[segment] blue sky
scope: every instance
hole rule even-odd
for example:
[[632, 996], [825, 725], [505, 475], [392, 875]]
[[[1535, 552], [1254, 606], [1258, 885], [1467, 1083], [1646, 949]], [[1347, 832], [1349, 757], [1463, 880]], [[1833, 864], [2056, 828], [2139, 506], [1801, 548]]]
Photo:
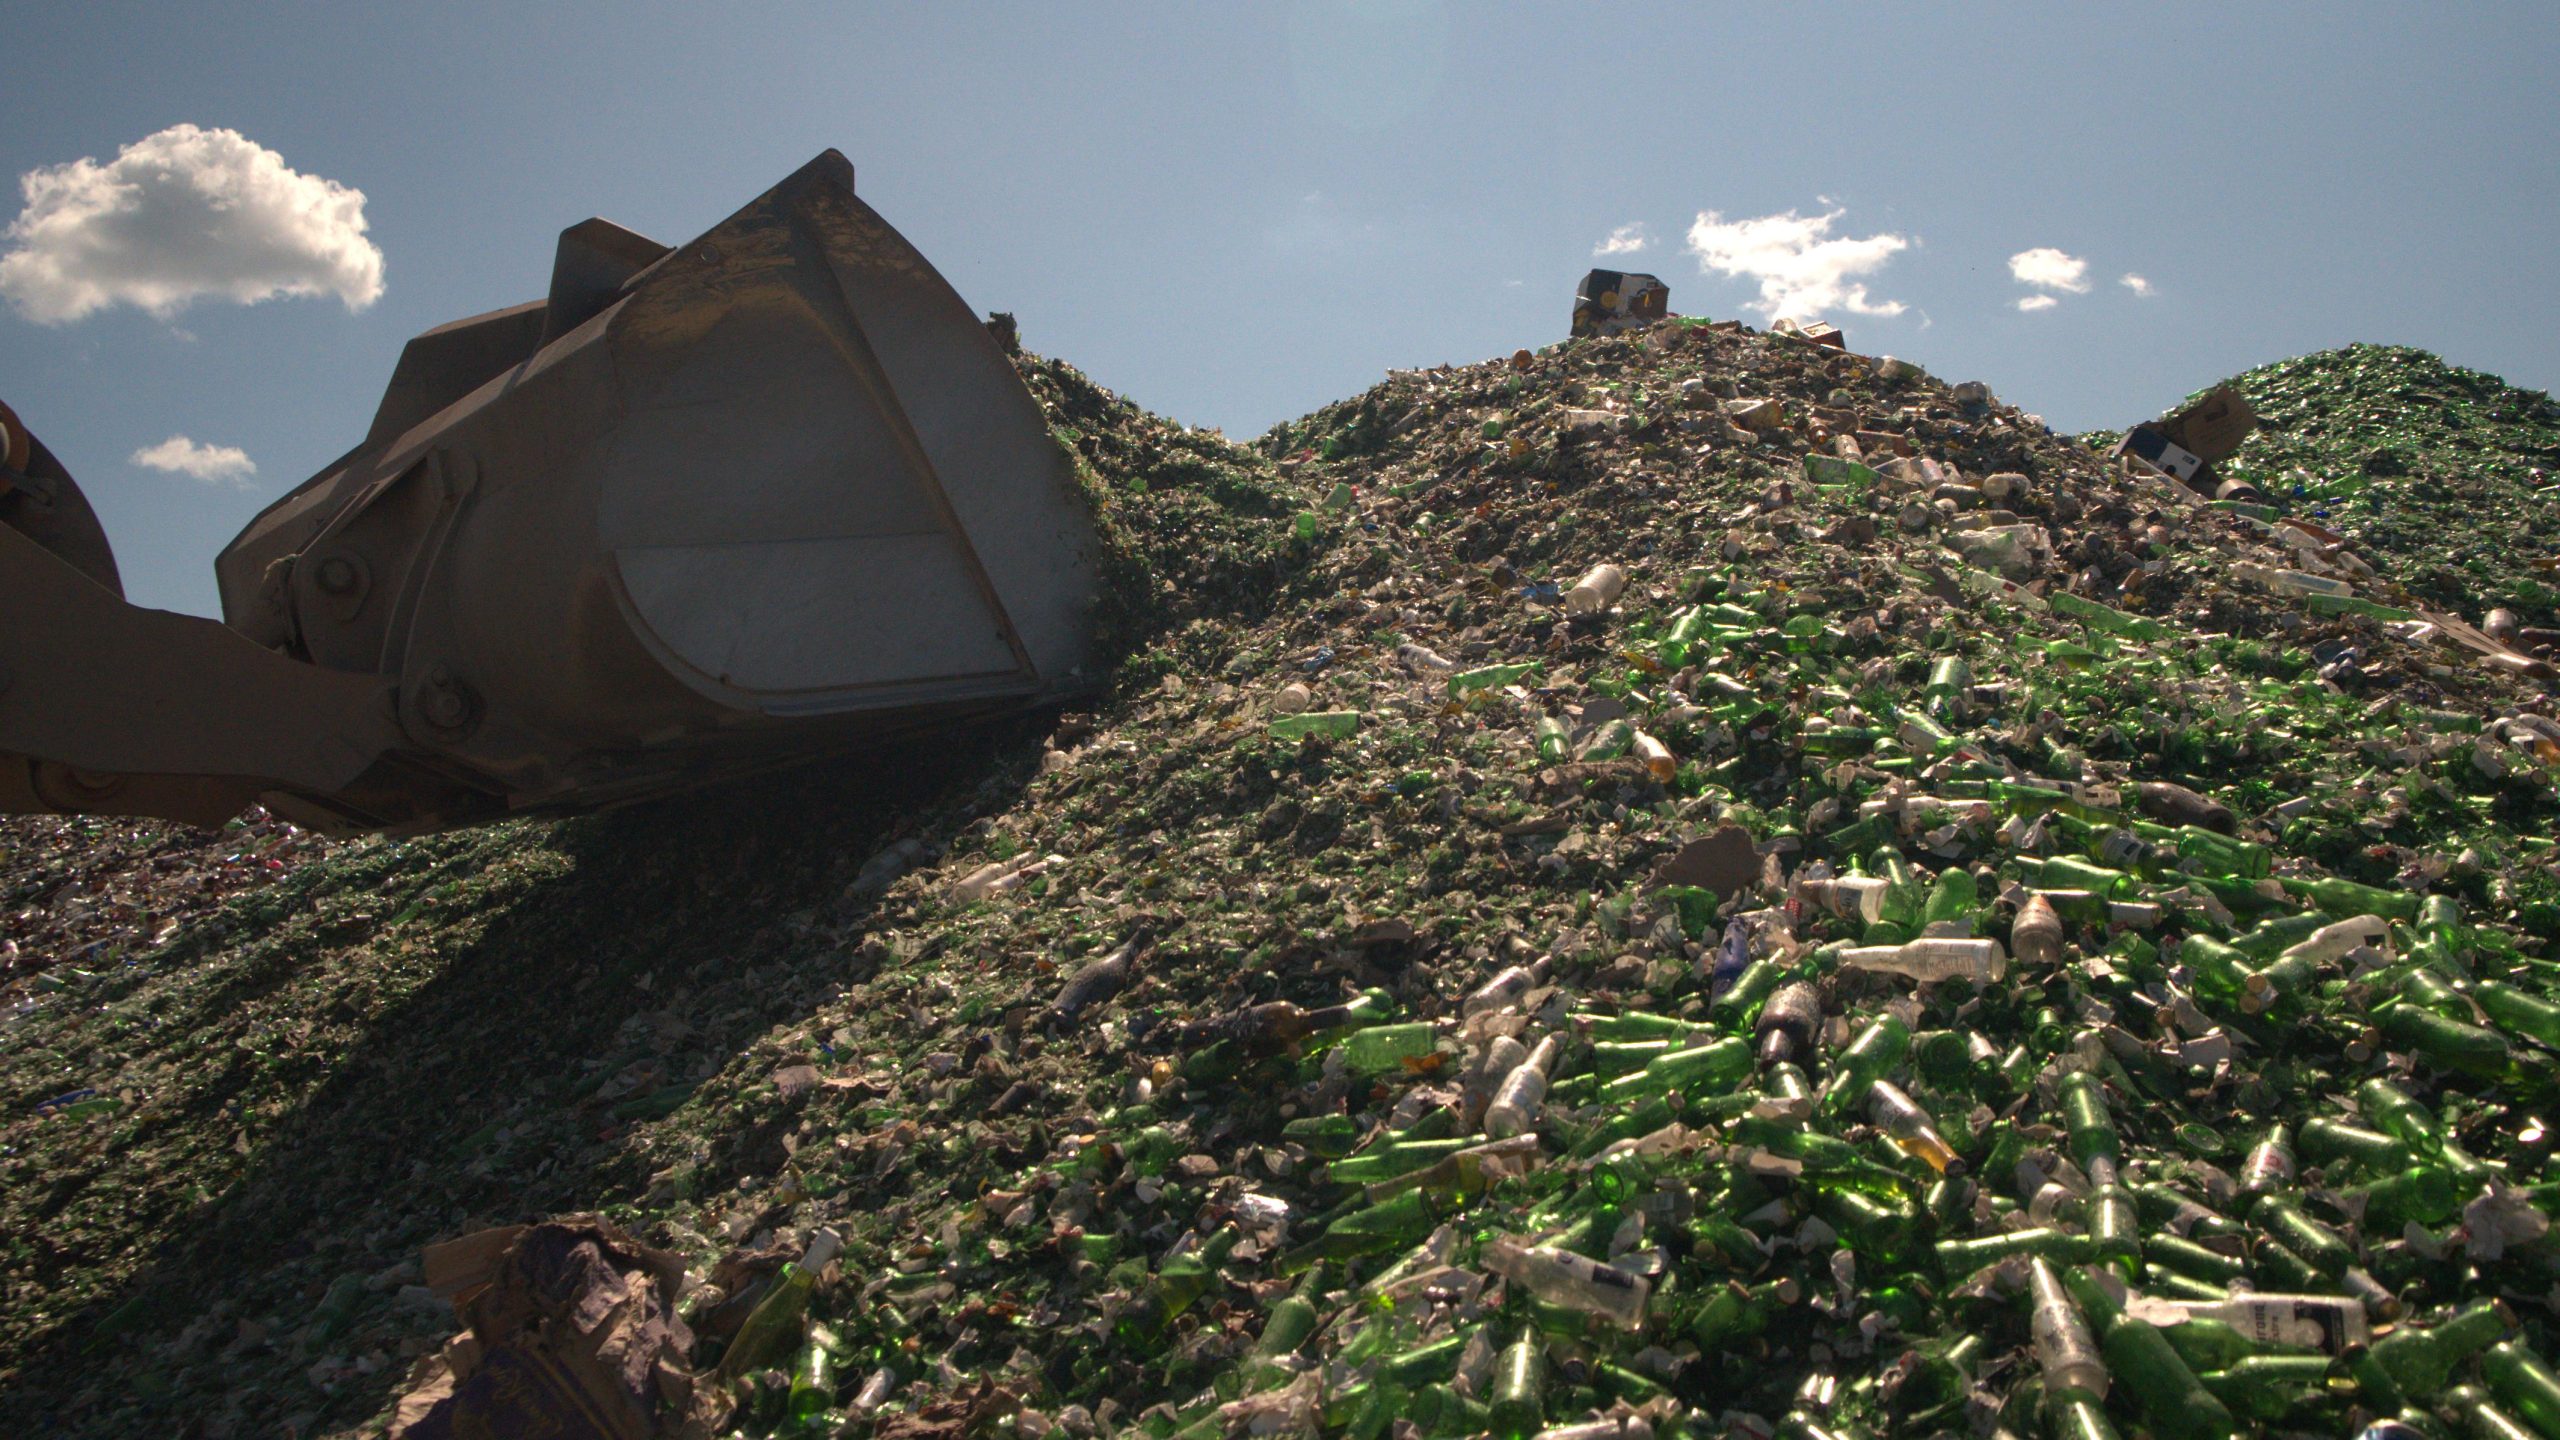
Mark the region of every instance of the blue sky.
[[[2416, 344], [2539, 389], [2559, 384], [2560, 7], [2300, 5], [1874, 7], [1443, 3], [928, 5], [11, 6], [12, 80], [0, 89], [0, 164], [11, 178], [97, 161], [179, 125], [236, 131], [296, 175], [362, 193], [360, 238], [339, 214], [331, 249], [300, 256], [313, 296], [91, 309], [29, 280], [0, 309], [0, 393], [70, 466], [102, 513], [137, 602], [211, 614], [211, 556], [243, 521], [359, 438], [405, 338], [441, 321], [543, 294], [556, 232], [599, 214], [671, 243], [690, 238], [829, 145], [854, 159], [860, 191], [979, 308], [1016, 311], [1026, 340], [1167, 415], [1242, 436], [1359, 390], [1393, 367], [1471, 361], [1561, 337], [1573, 286], [1606, 236], [1637, 224], [1652, 240], [1623, 263], [1664, 277], [1677, 312], [1764, 320], [1752, 274], [1703, 274], [1688, 237], [1711, 210], [1729, 247], [1770, 236], [1735, 226], [1765, 216], [1832, 217], [1827, 239], [1867, 243], [1868, 271], [1833, 276], [1830, 314], [1858, 349], [1912, 357], [1947, 379], [1979, 378], [2062, 429], [2125, 422], [2250, 364], [2358, 339]], [[1736, 262], [1793, 265], [1819, 301], [1826, 254], [1797, 247]], [[2040, 290], [2012, 277], [2010, 257], [2050, 247], [2086, 269], [2051, 262]], [[208, 479], [136, 463], [183, 435]]]

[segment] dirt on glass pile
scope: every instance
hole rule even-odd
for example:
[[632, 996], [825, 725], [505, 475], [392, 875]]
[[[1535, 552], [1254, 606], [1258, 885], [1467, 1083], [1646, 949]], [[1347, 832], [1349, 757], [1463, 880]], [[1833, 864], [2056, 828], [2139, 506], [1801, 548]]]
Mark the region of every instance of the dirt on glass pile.
[[[1409, 373], [1242, 446], [1143, 414], [1055, 361], [1022, 365], [1107, 518], [1114, 687], [1076, 712], [645, 808], [416, 840], [320, 844], [265, 822], [221, 834], [68, 820], [9, 824], [0, 1051], [0, 1427], [21, 1434], [378, 1435], [412, 1368], [458, 1328], [419, 1270], [420, 1247], [487, 1227], [592, 1211], [684, 1260], [704, 1371], [741, 1305], [822, 1226], [845, 1239], [810, 1307], [827, 1363], [795, 1421], [788, 1372], [745, 1376], [720, 1434], [1064, 1437], [1661, 1435], [2344, 1434], [2386, 1416], [2446, 1435], [2535, 1411], [2555, 1335], [2555, 794], [2560, 737], [2547, 680], [2492, 668], [2423, 621], [2314, 609], [2256, 577], [2326, 564], [2464, 616], [2537, 605], [2527, 547], [2486, 576], [2402, 521], [2402, 485], [2362, 459], [2385, 351], [2314, 357], [2241, 380], [2273, 429], [2236, 459], [2285, 508], [2349, 536], [2326, 557], [1916, 366], [1677, 319], [1649, 331]], [[2522, 523], [2549, 525], [2511, 451], [2471, 451], [2449, 414], [2510, 439], [2550, 420], [2547, 399], [2429, 383], [2408, 472], [2497, 489]], [[2352, 496], [2274, 483], [2352, 465], [2377, 478]]]

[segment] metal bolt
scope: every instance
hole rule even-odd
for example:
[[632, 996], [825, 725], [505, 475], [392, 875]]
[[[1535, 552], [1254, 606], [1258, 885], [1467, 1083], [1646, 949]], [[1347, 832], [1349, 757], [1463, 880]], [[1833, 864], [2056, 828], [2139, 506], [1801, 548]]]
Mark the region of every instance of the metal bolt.
[[323, 560], [318, 567], [315, 578], [319, 589], [326, 594], [342, 597], [352, 593], [358, 586], [359, 577], [355, 566], [345, 557], [333, 556]]
[[447, 687], [437, 687], [429, 691], [422, 703], [423, 711], [430, 722], [444, 728], [457, 728], [468, 718], [469, 708], [466, 699], [455, 690]]

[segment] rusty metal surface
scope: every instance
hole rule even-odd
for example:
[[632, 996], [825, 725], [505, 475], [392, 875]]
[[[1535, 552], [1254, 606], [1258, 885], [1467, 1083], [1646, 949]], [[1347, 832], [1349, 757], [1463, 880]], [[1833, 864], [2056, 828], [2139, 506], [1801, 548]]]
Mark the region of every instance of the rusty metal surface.
[[409, 343], [363, 443], [255, 518], [216, 561], [226, 625], [136, 610], [32, 544], [0, 549], [0, 606], [61, 620], [0, 633], [0, 668], [42, 684], [0, 696], [0, 750], [23, 757], [0, 783], [0, 809], [102, 809], [200, 819], [245, 794], [325, 830], [418, 829], [639, 798], [941, 721], [1053, 701], [1087, 683], [1095, 539], [1070, 466], [993, 337], [919, 253], [854, 194], [852, 166], [831, 150], [693, 242], [671, 249], [598, 219], [563, 232], [549, 298], [442, 326]]

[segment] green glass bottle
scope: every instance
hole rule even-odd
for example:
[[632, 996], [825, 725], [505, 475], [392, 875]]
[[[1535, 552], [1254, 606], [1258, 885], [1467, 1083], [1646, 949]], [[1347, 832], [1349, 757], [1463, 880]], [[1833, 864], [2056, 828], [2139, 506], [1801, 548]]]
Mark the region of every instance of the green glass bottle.
[[2120, 1163], [2120, 1144], [2110, 1121], [2102, 1081], [2089, 1071], [2074, 1071], [2062, 1077], [2058, 1087], [2063, 1109], [2071, 1154], [2094, 1184], [2102, 1187], [2115, 1183]]
[[2375, 1011], [2375, 1022], [2382, 1033], [2398, 1045], [2414, 1051], [2434, 1066], [2483, 1078], [2502, 1079], [2515, 1071], [2514, 1057], [2508, 1041], [2500, 1032], [2460, 1021], [2403, 1002]]
[[1352, 1032], [1341, 1040], [1339, 1047], [1350, 1069], [1362, 1075], [1377, 1076], [1405, 1073], [1411, 1063], [1419, 1063], [1436, 1050], [1436, 1028], [1426, 1021], [1372, 1026]]
[[2160, 1233], [2144, 1237], [2141, 1250], [2146, 1260], [2178, 1274], [2222, 1286], [2247, 1274], [2247, 1263], [2239, 1256], [2224, 1254], [2174, 1234]]
[[764, 1369], [793, 1351], [801, 1337], [804, 1319], [818, 1276], [841, 1250], [841, 1238], [834, 1230], [822, 1228], [813, 1234], [800, 1261], [786, 1263], [730, 1343], [717, 1366], [717, 1376], [728, 1383], [749, 1372]]
[[2181, 859], [2225, 878], [2254, 881], [2270, 875], [2273, 855], [2269, 847], [2239, 840], [2205, 829], [2190, 825], [2177, 827], [2172, 833], [2172, 842]]
[[1221, 1284], [1218, 1272], [1240, 1237], [1239, 1230], [1231, 1226], [1220, 1229], [1197, 1248], [1164, 1260], [1152, 1284], [1132, 1300], [1114, 1321], [1114, 1334], [1123, 1344], [1138, 1345], [1153, 1342], [1165, 1334], [1182, 1314]]
[[833, 1406], [836, 1381], [834, 1352], [840, 1343], [834, 1332], [826, 1326], [814, 1324], [810, 1327], [810, 1338], [791, 1370], [792, 1380], [785, 1404], [786, 1414], [795, 1422], [809, 1422]]
[[1876, 848], [1870, 858], [1870, 870], [1886, 881], [1881, 921], [1913, 933], [1917, 931], [1925, 905], [1924, 895], [1910, 866], [1897, 848], [1887, 845]]
[[1327, 1271], [1321, 1263], [1310, 1269], [1292, 1293], [1273, 1305], [1262, 1332], [1249, 1353], [1243, 1370], [1249, 1390], [1261, 1390], [1295, 1373], [1289, 1362], [1315, 1332], [1322, 1318], [1316, 1304], [1324, 1294]]
[[2095, 1188], [2087, 1207], [2086, 1230], [2097, 1260], [2114, 1265], [2122, 1274], [2133, 1275], [2142, 1255], [2142, 1231], [2136, 1204], [2124, 1186], [2110, 1183]]
[[2086, 1235], [2054, 1227], [2033, 1227], [1994, 1235], [1937, 1241], [1934, 1250], [1940, 1273], [1950, 1282], [1962, 1280], [1989, 1266], [2019, 1255], [2038, 1255], [2059, 1265], [2084, 1263], [2094, 1257], [2094, 1244]]
[[1898, 1266], [1912, 1254], [1920, 1218], [1907, 1204], [1884, 1200], [1845, 1186], [1824, 1186], [1816, 1189], [1814, 1210], [1841, 1235], [1842, 1243], [1864, 1260], [1885, 1268]]
[[1330, 711], [1326, 712], [1309, 712], [1280, 716], [1269, 723], [1269, 733], [1276, 739], [1298, 739], [1318, 735], [1335, 738], [1346, 738], [1356, 733], [1359, 727], [1360, 711]]
[[2289, 1189], [2298, 1173], [2294, 1150], [2286, 1124], [2277, 1122], [2271, 1126], [2267, 1134], [2248, 1152], [2237, 1178], [2240, 1194], [2250, 1197]]
[[1940, 871], [1930, 890], [1920, 918], [1924, 927], [1949, 925], [1970, 920], [1980, 907], [1979, 888], [1971, 872], [1958, 865], [1950, 865]]
[[2404, 1327], [2377, 1341], [2352, 1363], [2353, 1374], [2380, 1408], [2393, 1411], [2406, 1404], [2431, 1399], [2444, 1389], [2456, 1365], [2506, 1338], [2515, 1326], [2515, 1317], [2500, 1300], [2483, 1300], [2462, 1308], [2437, 1325], [2424, 1329]]
[[2378, 1220], [2395, 1231], [2405, 1223], [2438, 1224], [2458, 1214], [2467, 1197], [2463, 1186], [2446, 1166], [2423, 1163], [2346, 1189], [2340, 1193], [2362, 1204], [2369, 1224]]
[[1710, 1354], [1734, 1341], [1764, 1332], [1771, 1319], [1801, 1299], [1801, 1291], [1794, 1278], [1783, 1276], [1753, 1285], [1735, 1279], [1713, 1289], [1689, 1320], [1688, 1332]]
[[1541, 716], [1533, 724], [1533, 743], [1536, 754], [1541, 761], [1550, 764], [1562, 764], [1570, 758], [1570, 741], [1568, 729], [1562, 721], [1552, 716]]
[[1312, 1152], [1323, 1157], [1337, 1157], [1348, 1153], [1364, 1133], [1363, 1127], [1347, 1114], [1302, 1117], [1288, 1121], [1282, 1128], [1283, 1138], [1306, 1146]]
[[2417, 919], [2420, 897], [2410, 892], [2384, 890], [2335, 877], [2322, 877], [2306, 880], [2283, 876], [2279, 882], [2287, 892], [2312, 903], [2328, 914], [2338, 916], [2375, 915], [2385, 919], [2406, 922]]
[[2282, 1420], [2301, 1408], [2313, 1397], [2326, 1394], [2334, 1363], [2326, 1355], [2246, 1355], [2232, 1362], [2227, 1369], [2198, 1376], [2208, 1389], [2236, 1414], [2266, 1423]]
[[1786, 983], [1793, 973], [1792, 965], [1774, 958], [1765, 958], [1749, 963], [1727, 989], [1709, 1005], [1710, 1020], [1730, 1030], [1749, 1025], [1767, 1000]]
[[2103, 866], [2076, 856], [2058, 856], [2042, 859], [2036, 866], [2035, 887], [2044, 890], [2082, 890], [2109, 899], [2131, 898], [2137, 887], [2136, 878], [2124, 871]]
[[1870, 1021], [1838, 1055], [1822, 1105], [1826, 1112], [1835, 1113], [1865, 1102], [1874, 1082], [1891, 1074], [1908, 1052], [1911, 1036], [1909, 1028], [1896, 1015], [1883, 1014]]
[[2369, 1079], [2355, 1088], [2355, 1108], [2380, 1131], [2425, 1153], [2434, 1153], [2445, 1145], [2445, 1123], [2420, 1099], [2385, 1079]]
[[1753, 1073], [1753, 1052], [1751, 1043], [1738, 1037], [1727, 1037], [1708, 1044], [1668, 1052], [1651, 1060], [1641, 1071], [1610, 1080], [1600, 1088], [1604, 1100], [1616, 1102], [1673, 1092], [1710, 1094], [1728, 1092]]
[[2179, 943], [2177, 959], [2189, 968], [2198, 995], [2227, 1003], [2237, 1003], [2246, 991], [2248, 977], [2252, 972], [2247, 952], [2206, 935], [2190, 934]]
[[2549, 1440], [2560, 1440], [2560, 1379], [2549, 1364], [2525, 1346], [2521, 1340], [2506, 1340], [2491, 1347], [2480, 1357], [2479, 1368], [2490, 1392]]
[[2355, 1263], [2355, 1250], [2339, 1232], [2304, 1212], [2291, 1196], [2272, 1193], [2261, 1195], [2250, 1209], [2250, 1219], [2274, 1240], [2301, 1254], [2324, 1275], [2339, 1275]]
[[1494, 1433], [1503, 1440], [1522, 1440], [1538, 1431], [1544, 1419], [1543, 1405], [1546, 1376], [1545, 1341], [1534, 1327], [1524, 1326], [1518, 1336], [1499, 1353], [1489, 1397]]
[[1389, 1142], [1333, 1161], [1326, 1171], [1328, 1179], [1347, 1184], [1368, 1184], [1425, 1168], [1450, 1155], [1480, 1142], [1473, 1137], [1450, 1137], [1441, 1139]]
[[2210, 1319], [2191, 1318], [2161, 1326], [2161, 1332], [2184, 1361], [2201, 1375], [2224, 1368], [2243, 1358], [2257, 1353], [2260, 1348], [2228, 1323]]
[[2470, 997], [2489, 1018], [2508, 1031], [2535, 1039], [2548, 1046], [2560, 1049], [2560, 1005], [2540, 999], [2505, 982], [2493, 979], [2482, 979], [2472, 983]]
[[1298, 1275], [1321, 1261], [1387, 1253], [1409, 1244], [1430, 1231], [1448, 1212], [1443, 1201], [1428, 1191], [1418, 1188], [1337, 1217], [1315, 1238], [1278, 1256], [1272, 1266], [1277, 1274]]
[[2125, 1315], [2091, 1278], [2073, 1270], [2064, 1274], [2065, 1284], [2098, 1334], [2101, 1352], [2114, 1385], [2133, 1397], [2153, 1432], [2169, 1440], [2230, 1440], [2237, 1425], [2227, 1408], [2204, 1387], [2157, 1327]]
[[2080, 1393], [2048, 1394], [2048, 1435], [2051, 1440], [2120, 1440], [2120, 1436], [2105, 1415], [2102, 1405], [2096, 1400]]
[[2460, 1417], [2468, 1434], [2475, 1440], [2543, 1440], [2535, 1427], [2513, 1414], [2478, 1385], [2459, 1385], [2446, 1392], [2437, 1408]]
[[2375, 1130], [2322, 1116], [2302, 1122], [2299, 1144], [2302, 1154], [2321, 1164], [2342, 1159], [2360, 1168], [2386, 1172], [2404, 1168], [2416, 1159], [2409, 1141]]

